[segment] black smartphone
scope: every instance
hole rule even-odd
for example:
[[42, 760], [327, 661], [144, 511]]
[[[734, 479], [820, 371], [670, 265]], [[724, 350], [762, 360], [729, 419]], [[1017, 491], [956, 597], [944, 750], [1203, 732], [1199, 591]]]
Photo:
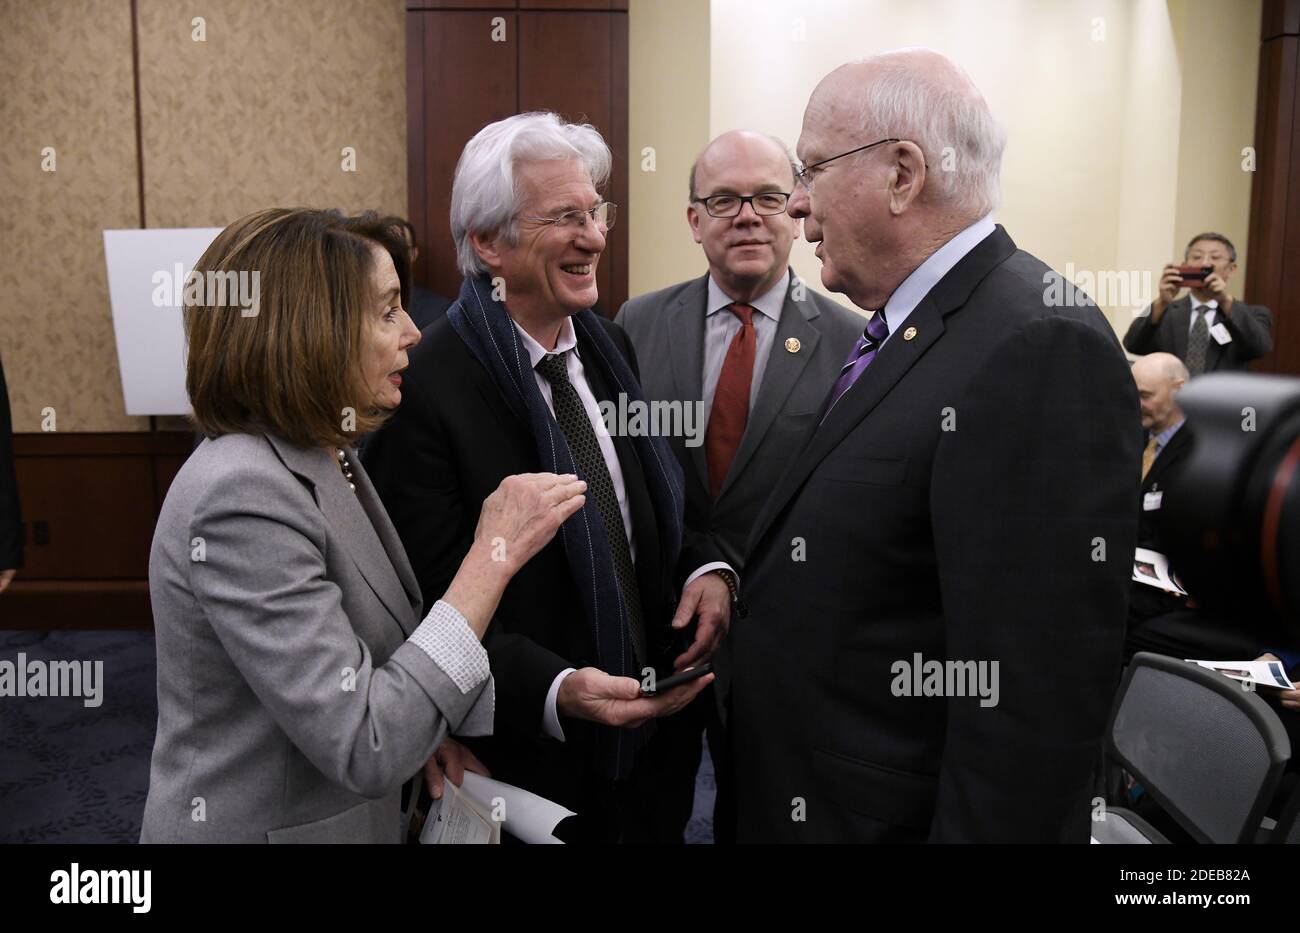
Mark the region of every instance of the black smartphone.
[[670, 676], [656, 681], [652, 689], [642, 689], [642, 696], [653, 696], [706, 675], [712, 671], [711, 663], [704, 664], [678, 672]]

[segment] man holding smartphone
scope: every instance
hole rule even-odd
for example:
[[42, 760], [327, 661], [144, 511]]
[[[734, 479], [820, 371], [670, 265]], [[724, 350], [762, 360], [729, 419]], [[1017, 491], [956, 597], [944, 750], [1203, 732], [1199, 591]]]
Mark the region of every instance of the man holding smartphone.
[[[1226, 285], [1236, 269], [1236, 249], [1224, 235], [1210, 232], [1196, 235], [1187, 246], [1183, 265], [1167, 264], [1162, 271], [1158, 292], [1151, 306], [1133, 321], [1122, 343], [1129, 352], [1143, 355], [1155, 352], [1171, 352], [1184, 361], [1192, 378], [1205, 372], [1247, 369], [1249, 362], [1272, 351], [1272, 315], [1267, 308], [1235, 301]], [[1177, 299], [1178, 293], [1186, 287], [1190, 292]]]

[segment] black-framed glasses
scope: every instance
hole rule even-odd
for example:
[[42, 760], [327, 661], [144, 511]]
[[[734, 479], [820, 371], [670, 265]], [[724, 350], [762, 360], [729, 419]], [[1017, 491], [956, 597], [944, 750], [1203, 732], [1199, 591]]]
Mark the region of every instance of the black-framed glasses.
[[592, 208], [584, 210], [580, 209], [567, 211], [553, 218], [523, 217], [519, 219], [542, 224], [553, 225], [562, 229], [574, 230], [585, 228], [588, 218], [602, 226], [607, 230], [614, 225], [617, 215], [617, 204], [603, 200]]
[[702, 198], [696, 197], [692, 201], [703, 204], [707, 213], [713, 218], [729, 218], [737, 216], [748, 202], [755, 214], [761, 216], [769, 216], [784, 213], [791, 193], [775, 192], [763, 192], [756, 194], [744, 196], [729, 194], [718, 194]]
[[887, 138], [867, 145], [861, 146], [809, 165], [799, 167], [795, 173], [796, 182], [811, 191], [816, 177], [816, 171], [826, 164], [853, 154], [871, 149], [882, 144], [901, 142], [905, 140], [897, 138]]

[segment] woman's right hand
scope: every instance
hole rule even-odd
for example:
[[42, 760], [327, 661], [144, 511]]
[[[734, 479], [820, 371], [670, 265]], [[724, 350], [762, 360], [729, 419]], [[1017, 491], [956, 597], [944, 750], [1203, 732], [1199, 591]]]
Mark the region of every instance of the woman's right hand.
[[507, 476], [483, 504], [475, 534], [475, 546], [488, 549], [493, 561], [504, 562], [506, 571], [512, 576], [552, 539], [562, 523], [584, 505], [587, 484], [572, 474], [532, 473]]

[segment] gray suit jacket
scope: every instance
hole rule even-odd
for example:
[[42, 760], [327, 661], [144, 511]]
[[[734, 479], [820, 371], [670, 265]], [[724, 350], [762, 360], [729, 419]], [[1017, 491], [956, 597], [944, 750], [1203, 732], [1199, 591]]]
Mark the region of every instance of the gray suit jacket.
[[[1237, 370], [1245, 370], [1249, 362], [1269, 353], [1273, 346], [1271, 313], [1266, 307], [1250, 305], [1234, 300], [1229, 318], [1217, 313], [1214, 321], [1224, 323], [1233, 340], [1223, 346], [1212, 338], [1207, 347], [1205, 372]], [[1131, 353], [1144, 355], [1154, 352], [1169, 352], [1186, 361], [1191, 321], [1191, 296], [1185, 295], [1170, 304], [1158, 324], [1151, 325], [1150, 306], [1133, 321], [1123, 340], [1124, 347]]]
[[166, 496], [151, 548], [150, 587], [157, 645], [159, 716], [141, 842], [394, 842], [399, 840], [400, 792], [448, 732], [490, 733], [494, 692], [483, 650], [467, 627], [441, 602], [422, 624], [420, 591], [392, 525], [360, 465], [355, 466], [356, 493], [349, 489], [335, 460], [323, 449], [302, 449], [274, 436], [235, 434], [202, 442], [179, 473]]
[[[739, 448], [716, 502], [710, 500], [706, 454], [703, 444], [687, 448], [684, 437], [671, 437], [671, 444], [686, 474], [687, 495], [686, 512], [687, 537], [705, 537], [736, 570], [741, 570], [751, 528], [759, 512], [790, 460], [799, 451], [851, 348], [865, 327], [865, 318], [804, 286], [804, 299], [796, 302], [792, 277], [768, 362]], [[647, 400], [702, 401], [703, 359], [708, 275], [629, 300], [616, 317], [632, 340], [641, 370], [641, 382]], [[796, 352], [786, 349], [790, 339], [798, 340]]]

